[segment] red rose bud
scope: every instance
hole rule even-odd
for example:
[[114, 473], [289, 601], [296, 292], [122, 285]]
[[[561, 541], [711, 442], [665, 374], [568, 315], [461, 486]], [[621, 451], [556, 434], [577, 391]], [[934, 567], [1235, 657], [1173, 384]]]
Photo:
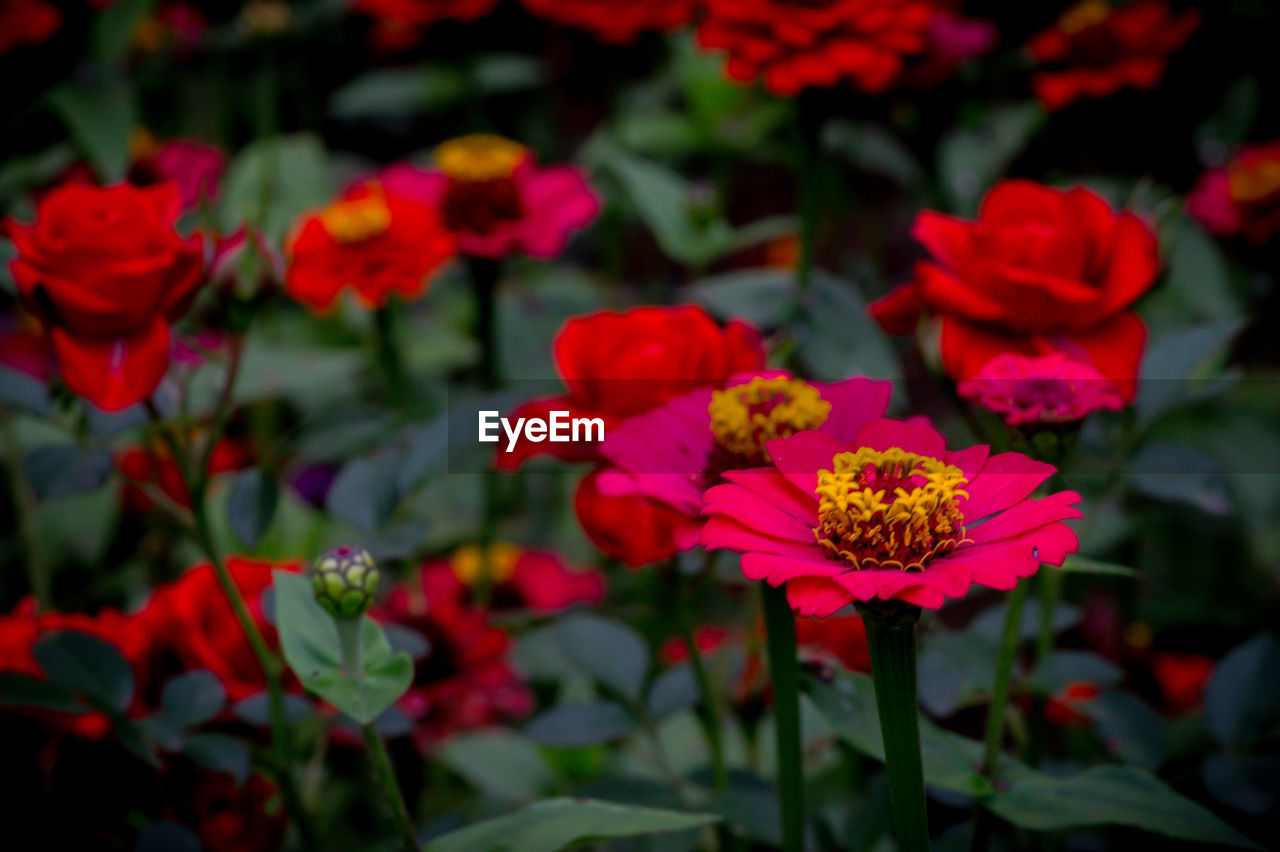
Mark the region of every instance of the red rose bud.
[[332, 549], [316, 560], [312, 567], [311, 576], [313, 591], [318, 602], [334, 618], [346, 620], [356, 619], [370, 608], [380, 586], [381, 575], [374, 560], [366, 550], [343, 546]]

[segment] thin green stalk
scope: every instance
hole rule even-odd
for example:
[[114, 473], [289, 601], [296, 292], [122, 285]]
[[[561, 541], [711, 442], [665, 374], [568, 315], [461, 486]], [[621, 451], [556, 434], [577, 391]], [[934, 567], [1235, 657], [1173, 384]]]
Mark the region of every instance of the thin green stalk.
[[871, 660], [873, 679], [884, 747], [890, 794], [891, 815], [898, 849], [902, 852], [924, 852], [930, 845], [918, 719], [916, 644], [915, 630], [921, 612], [919, 607], [891, 601], [866, 604], [859, 608], [865, 624]]
[[499, 262], [490, 258], [468, 257], [467, 267], [472, 286], [476, 312], [475, 338], [480, 348], [480, 376], [483, 387], [487, 390], [497, 389], [501, 383], [500, 356], [496, 297], [501, 268]]
[[821, 149], [820, 139], [821, 125], [821, 114], [810, 93], [801, 96], [797, 101], [798, 116], [797, 120], [800, 137], [799, 168], [800, 254], [797, 270], [797, 297], [802, 299], [810, 288], [815, 264], [819, 213]]
[[677, 586], [676, 593], [681, 633], [689, 650], [689, 660], [702, 697], [702, 719], [709, 746], [712, 765], [713, 784], [718, 791], [728, 787], [728, 775], [724, 758], [723, 737], [720, 720], [721, 706], [701, 653], [697, 646], [688, 600], [687, 587], [677, 565], [671, 564], [671, 571], [674, 582]]
[[40, 538], [35, 525], [35, 501], [23, 476], [21, 451], [11, 417], [5, 416], [0, 423], [3, 433], [5, 452], [4, 465], [15, 515], [14, 521], [21, 546], [21, 554], [30, 590], [38, 613], [52, 609], [52, 594], [51, 579], [41, 551]]
[[774, 588], [765, 584], [762, 589], [764, 617], [766, 627], [768, 657], [775, 715], [778, 769], [778, 784], [782, 815], [783, 849], [787, 852], [802, 852], [804, 845], [804, 786], [799, 709], [799, 685], [794, 616], [787, 600], [785, 587]]
[[[1040, 663], [1053, 652], [1054, 638], [1053, 617], [1060, 591], [1062, 574], [1057, 568], [1043, 563], [1037, 575], [1039, 611], [1039, 626], [1036, 644], [1036, 664]], [[1039, 764], [1044, 753], [1047, 728], [1045, 717], [1045, 699], [1040, 695], [1033, 700], [1029, 726], [1030, 734], [1026, 757], [1029, 764], [1035, 766]]]
[[389, 303], [374, 312], [375, 350], [378, 363], [388, 387], [389, 395], [394, 404], [403, 401], [407, 388], [408, 382], [398, 343], [396, 328], [395, 303]]
[[1023, 608], [1029, 589], [1029, 583], [1021, 582], [1010, 592], [992, 692], [992, 697], [987, 716], [984, 759], [981, 772], [991, 778], [996, 772], [1003, 739], [1005, 711], [1008, 703], [1010, 679], [1019, 642], [1019, 634]]

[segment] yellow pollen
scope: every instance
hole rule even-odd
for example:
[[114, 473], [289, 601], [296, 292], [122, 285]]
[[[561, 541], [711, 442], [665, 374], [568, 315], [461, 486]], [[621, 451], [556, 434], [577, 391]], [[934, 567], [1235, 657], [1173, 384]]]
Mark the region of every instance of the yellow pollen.
[[518, 143], [500, 136], [488, 134], [472, 134], [455, 138], [439, 145], [435, 150], [435, 160], [441, 171], [454, 180], [466, 182], [484, 181], [509, 178], [527, 154], [527, 149]]
[[809, 429], [816, 429], [826, 422], [831, 406], [813, 385], [796, 379], [756, 377], [747, 383], [714, 392], [708, 409], [717, 446], [731, 455], [742, 457], [744, 462], [764, 464], [769, 461], [765, 447], [767, 441]]
[[1247, 164], [1241, 163], [1232, 164], [1228, 170], [1228, 179], [1229, 195], [1233, 200], [1246, 203], [1264, 200], [1280, 191], [1280, 159], [1262, 159]]
[[143, 160], [148, 160], [156, 156], [161, 149], [161, 146], [152, 133], [144, 127], [138, 126], [131, 130], [128, 141], [128, 148], [130, 159], [135, 162]]
[[381, 235], [390, 227], [391, 214], [385, 199], [378, 194], [363, 197], [339, 201], [323, 211], [319, 217], [327, 233], [338, 242], [346, 244], [357, 243]]
[[522, 552], [516, 545], [505, 543], [495, 543], [488, 547], [488, 566], [485, 565], [484, 551], [477, 545], [466, 545], [457, 549], [450, 558], [450, 564], [455, 577], [465, 585], [472, 586], [483, 580], [493, 584], [507, 582], [514, 574], [516, 564]]
[[967, 542], [958, 500], [969, 497], [964, 487], [968, 482], [959, 468], [935, 458], [911, 453], [895, 447], [881, 452], [867, 448], [835, 455], [830, 469], [818, 473], [819, 525], [814, 531], [818, 542], [827, 552], [828, 557], [845, 563], [856, 569], [922, 570], [928, 562]]
[[1069, 34], [1077, 33], [1102, 22], [1111, 14], [1111, 5], [1105, 0], [1084, 0], [1070, 8], [1060, 16], [1058, 23], [1058, 28]]

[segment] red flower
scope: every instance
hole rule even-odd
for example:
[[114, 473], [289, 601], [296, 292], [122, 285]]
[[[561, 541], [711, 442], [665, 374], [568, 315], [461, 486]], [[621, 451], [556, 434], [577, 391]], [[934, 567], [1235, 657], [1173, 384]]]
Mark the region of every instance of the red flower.
[[496, 4], [497, 0], [357, 0], [353, 11], [373, 17], [374, 23], [370, 36], [375, 45], [386, 50], [402, 50], [412, 46], [419, 40], [424, 30], [438, 21], [449, 20], [465, 22], [474, 20], [488, 14]]
[[137, 183], [174, 181], [179, 190], [183, 210], [191, 210], [203, 203], [210, 202], [217, 198], [218, 185], [227, 164], [227, 155], [217, 147], [190, 140], [178, 139], [163, 143], [147, 140], [143, 143], [131, 170], [132, 179]]
[[1209, 232], [1226, 236], [1240, 235], [1253, 244], [1260, 245], [1280, 231], [1280, 139], [1265, 143], [1242, 146], [1225, 167], [1209, 170], [1202, 175], [1187, 200], [1188, 212]]
[[[602, 311], [571, 319], [564, 325], [552, 345], [557, 369], [569, 392], [563, 395], [534, 400], [518, 408], [510, 417], [542, 416], [551, 409], [569, 411], [571, 417], [603, 418], [606, 433], [623, 418], [644, 412], [697, 387], [720, 387], [732, 374], [763, 369], [765, 355], [759, 331], [738, 320], [721, 327], [699, 306], [673, 307], [641, 307], [622, 312]], [[570, 462], [596, 458], [595, 445], [520, 441], [513, 453], [498, 455], [499, 468], [515, 468], [532, 455], [550, 453]]]
[[984, 199], [977, 221], [966, 221], [927, 210], [918, 216], [912, 233], [933, 258], [917, 265], [914, 281], [871, 305], [872, 314], [888, 332], [902, 332], [914, 308], [925, 307], [941, 316], [941, 355], [947, 373], [958, 380], [974, 377], [992, 358], [1006, 352], [1037, 356], [1057, 351], [1089, 363], [1118, 386], [1126, 400], [1132, 398], [1146, 336], [1145, 324], [1129, 307], [1152, 285], [1159, 271], [1158, 245], [1153, 230], [1134, 214], [1114, 211], [1103, 198], [1086, 189], [1060, 190], [1021, 180], [1000, 182]]
[[1076, 681], [1067, 684], [1060, 693], [1048, 699], [1045, 705], [1045, 718], [1050, 725], [1061, 728], [1078, 727], [1090, 724], [1093, 718], [1086, 712], [1088, 705], [1100, 695], [1100, 690], [1095, 684]]
[[38, 323], [25, 313], [16, 310], [0, 313], [0, 365], [25, 374], [41, 382], [48, 382], [56, 372], [56, 367], [47, 336], [43, 334]]
[[960, 396], [1001, 415], [1009, 426], [1032, 424], [1077, 422], [1097, 410], [1120, 410], [1125, 403], [1115, 385], [1089, 364], [1078, 361], [1058, 352], [1042, 356], [1025, 356], [1013, 353], [1004, 353], [992, 359], [974, 377], [958, 382], [957, 391]]
[[1206, 685], [1213, 672], [1216, 662], [1213, 658], [1203, 654], [1187, 653], [1159, 652], [1154, 655], [1151, 665], [1153, 673], [1160, 687], [1166, 709], [1171, 713], [1178, 714], [1192, 709], [1200, 703]]
[[505, 632], [488, 624], [482, 612], [458, 600], [432, 597], [432, 587], [423, 571], [392, 589], [384, 606], [371, 610], [372, 617], [385, 624], [401, 625], [419, 633], [430, 644], [425, 656], [416, 661], [414, 683], [396, 705], [415, 722], [414, 741], [425, 751], [453, 733], [493, 725], [525, 716], [534, 708], [533, 695], [506, 660], [510, 642]]
[[527, 9], [533, 14], [558, 23], [589, 30], [602, 42], [617, 44], [631, 43], [644, 31], [671, 31], [688, 24], [692, 19], [697, 8], [697, 0], [522, 0]]
[[598, 482], [601, 472], [597, 471], [583, 477], [575, 493], [574, 510], [585, 533], [595, 546], [608, 556], [634, 568], [654, 563], [696, 546], [700, 522], [659, 501], [637, 496], [606, 496], [600, 492]]
[[849, 671], [870, 672], [871, 664], [864, 623], [858, 615], [843, 615], [824, 618], [813, 618], [798, 616], [796, 620], [796, 641], [803, 655], [822, 662], [834, 660]]
[[0, 0], [0, 54], [6, 54], [23, 45], [34, 45], [44, 42], [61, 26], [61, 16], [56, 7], [40, 0]]
[[9, 266], [25, 302], [49, 328], [62, 375], [69, 388], [107, 411], [125, 408], [148, 397], [161, 381], [169, 362], [170, 323], [184, 314], [202, 281], [202, 255], [197, 238], [182, 239], [173, 227], [180, 210], [180, 195], [172, 183], [143, 188], [124, 184], [103, 188], [72, 184], [52, 191], [39, 202], [35, 225], [26, 226], [8, 219], [6, 228], [18, 251]]
[[385, 306], [393, 293], [405, 298], [415, 298], [423, 294], [430, 278], [454, 254], [454, 242], [433, 209], [386, 191], [378, 183], [371, 182], [360, 185], [330, 207], [304, 218], [287, 248], [290, 258], [285, 285], [289, 294], [318, 312], [328, 311], [341, 291], [350, 287], [367, 307], [378, 308]]
[[[179, 580], [156, 588], [146, 608], [138, 616], [159, 645], [178, 657], [184, 669], [209, 669], [221, 680], [231, 701], [235, 702], [265, 689], [266, 683], [257, 659], [219, 584], [212, 565], [204, 563], [189, 569]], [[269, 646], [277, 647], [277, 632], [262, 614], [261, 594], [272, 584], [272, 570], [300, 570], [300, 563], [273, 563], [232, 556], [226, 566]]]
[[790, 97], [807, 88], [851, 84], [869, 93], [881, 93], [898, 79], [908, 59], [923, 53], [929, 45], [934, 6], [929, 0], [832, 0], [820, 4], [790, 0], [706, 0], [706, 12], [697, 30], [701, 47], [727, 51], [726, 73], [734, 80], [747, 83], [760, 78], [769, 92]]
[[[126, 480], [122, 492], [122, 502], [126, 511], [144, 515], [155, 508], [152, 498], [138, 485], [143, 484], [155, 486], [175, 503], [185, 508], [191, 508], [192, 502], [180, 470], [171, 453], [162, 447], [133, 446], [115, 453], [115, 465]], [[209, 475], [243, 469], [252, 463], [251, 453], [243, 443], [231, 439], [221, 439], [210, 454]]]
[[605, 579], [597, 570], [573, 570], [554, 552], [525, 548], [513, 544], [495, 543], [488, 550], [488, 562], [486, 566], [480, 546], [468, 545], [458, 548], [449, 558], [433, 560], [423, 564], [421, 568], [423, 586], [430, 601], [446, 600], [453, 606], [473, 603], [472, 590], [482, 583], [487, 585], [487, 608], [491, 610], [524, 609], [543, 615], [557, 612], [577, 604], [596, 605], [604, 598]]
[[593, 221], [601, 205], [584, 172], [573, 165], [537, 166], [531, 151], [519, 143], [490, 134], [474, 134], [451, 139], [435, 148], [436, 169], [423, 169], [405, 163], [390, 167], [378, 176], [389, 192], [407, 197], [438, 211], [447, 228], [454, 234], [461, 255], [497, 259], [519, 252], [537, 258], [552, 259], [565, 251], [571, 234]]
[[288, 824], [288, 816], [275, 783], [260, 774], [254, 774], [241, 783], [228, 774], [200, 772], [189, 788], [183, 786], [181, 799], [173, 806], [175, 820], [192, 828], [205, 852], [268, 852], [282, 848]]
[[1062, 15], [1054, 25], [1033, 37], [1027, 44], [1027, 50], [1044, 69], [1033, 75], [1031, 85], [1037, 97], [1050, 110], [1060, 109], [1082, 97], [1099, 98], [1110, 95], [1123, 88], [1152, 89], [1164, 74], [1171, 54], [1181, 48], [1200, 24], [1200, 12], [1193, 9], [1177, 15], [1161, 0], [1141, 0], [1125, 5], [1113, 6], [1105, 0], [1082, 0]]

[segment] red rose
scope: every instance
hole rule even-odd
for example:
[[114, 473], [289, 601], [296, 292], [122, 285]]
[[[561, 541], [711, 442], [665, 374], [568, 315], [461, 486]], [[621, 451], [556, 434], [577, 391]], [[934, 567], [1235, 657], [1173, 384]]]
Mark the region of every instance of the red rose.
[[385, 192], [379, 184], [366, 182], [329, 207], [306, 217], [288, 246], [289, 262], [285, 286], [290, 295], [319, 312], [329, 311], [341, 291], [350, 287], [364, 304], [372, 308], [384, 307], [394, 293], [408, 299], [422, 295], [430, 278], [454, 253], [454, 242], [435, 211], [411, 200]]
[[1057, 351], [1091, 363], [1131, 400], [1146, 335], [1145, 324], [1129, 307], [1153, 284], [1160, 267], [1157, 241], [1150, 227], [1132, 213], [1114, 211], [1103, 198], [1086, 189], [1060, 190], [1014, 179], [997, 185], [984, 200], [977, 221], [965, 221], [929, 210], [919, 214], [912, 233], [933, 258], [917, 265], [914, 281], [871, 305], [872, 314], [888, 332], [903, 331], [912, 309], [920, 305], [941, 316], [941, 351], [944, 368], [956, 381], [974, 377], [994, 357], [1006, 351], [1037, 356]]
[[[510, 417], [544, 417], [549, 410], [568, 410], [571, 417], [602, 418], [607, 431], [623, 418], [647, 411], [674, 397], [701, 386], [721, 386], [732, 374], [763, 369], [765, 355], [759, 331], [744, 322], [732, 321], [721, 327], [699, 306], [641, 307], [622, 312], [602, 311], [570, 319], [555, 338], [553, 352], [558, 371], [569, 391], [563, 395], [534, 400], [518, 408]], [[550, 453], [570, 462], [596, 458], [595, 446], [570, 443], [532, 443], [522, 440], [512, 453], [499, 453], [498, 466], [505, 469], [517, 468], [528, 456]]]
[[198, 239], [182, 239], [173, 227], [180, 210], [180, 196], [173, 183], [141, 188], [126, 183], [103, 188], [74, 184], [55, 189], [40, 201], [35, 225], [27, 226], [8, 219], [7, 230], [19, 253], [9, 265], [25, 303], [40, 316], [49, 330], [62, 375], [69, 388], [105, 410], [122, 409], [147, 398], [161, 381], [169, 362], [170, 324], [185, 312], [202, 281], [202, 256]]
[[629, 496], [617, 497], [601, 495], [597, 485], [598, 471], [584, 476], [575, 492], [574, 509], [583, 530], [596, 547], [608, 556], [634, 568], [660, 561], [696, 546], [701, 523], [664, 504], [646, 498]]
[[1064, 13], [1054, 25], [1033, 37], [1027, 44], [1027, 50], [1045, 69], [1032, 76], [1031, 84], [1036, 95], [1047, 109], [1058, 110], [1083, 97], [1098, 98], [1112, 94], [1122, 88], [1152, 89], [1164, 74], [1171, 54], [1183, 46], [1200, 24], [1200, 12], [1194, 9], [1177, 15], [1162, 0], [1141, 0], [1125, 5], [1113, 6], [1105, 0], [1083, 0]]
[[644, 31], [671, 31], [691, 22], [697, 7], [695, 0], [523, 0], [524, 5], [533, 14], [551, 21], [588, 30], [603, 42], [617, 44], [631, 43]]
[[61, 26], [61, 16], [56, 7], [40, 0], [0, 0], [0, 54], [7, 54], [22, 45], [32, 45], [41, 43], [48, 39]]

